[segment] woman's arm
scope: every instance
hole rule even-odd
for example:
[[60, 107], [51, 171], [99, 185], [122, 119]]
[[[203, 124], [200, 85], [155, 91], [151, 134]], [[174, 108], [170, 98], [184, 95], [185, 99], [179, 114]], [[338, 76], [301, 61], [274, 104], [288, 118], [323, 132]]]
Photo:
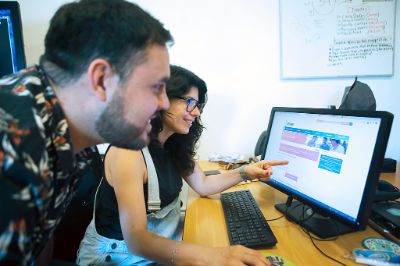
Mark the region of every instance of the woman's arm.
[[[235, 185], [243, 180], [242, 176], [240, 173], [241, 169], [239, 168], [216, 175], [205, 176], [204, 172], [201, 169], [196, 161], [194, 172], [190, 176], [185, 179], [190, 186], [199, 194], [202, 196], [206, 196], [218, 193], [227, 189]], [[275, 160], [277, 161], [262, 161], [252, 164], [244, 166], [242, 170], [242, 174], [244, 174], [251, 180], [255, 179], [259, 179], [263, 181], [267, 181], [272, 173], [272, 166], [283, 165], [288, 164], [288, 161], [281, 160], [283, 161]]]
[[221, 248], [215, 248], [175, 241], [162, 237], [148, 231], [143, 186], [144, 180], [147, 180], [147, 172], [143, 157], [140, 151], [131, 151], [112, 147], [108, 152], [105, 163], [107, 180], [114, 188], [118, 204], [120, 221], [123, 235], [130, 251], [135, 254], [166, 265], [246, 265], [269, 265], [266, 259], [258, 252], [241, 246], [236, 246]]

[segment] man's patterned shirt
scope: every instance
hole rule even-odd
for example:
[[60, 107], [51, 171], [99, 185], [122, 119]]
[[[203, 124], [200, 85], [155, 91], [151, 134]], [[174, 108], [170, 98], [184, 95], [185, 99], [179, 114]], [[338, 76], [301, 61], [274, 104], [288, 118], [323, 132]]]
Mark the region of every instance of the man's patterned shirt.
[[31, 264], [52, 235], [73, 196], [78, 179], [86, 168], [91, 149], [86, 149], [76, 156], [73, 151], [67, 122], [59, 102], [45, 74], [37, 65], [26, 69], [16, 74], [4, 77], [0, 81], [0, 264], [15, 265], [24, 265]]

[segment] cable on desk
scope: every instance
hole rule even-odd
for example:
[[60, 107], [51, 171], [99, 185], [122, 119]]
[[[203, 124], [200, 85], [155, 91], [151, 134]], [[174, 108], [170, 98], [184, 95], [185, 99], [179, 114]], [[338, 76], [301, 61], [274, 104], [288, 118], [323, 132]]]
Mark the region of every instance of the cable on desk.
[[[306, 230], [303, 225], [302, 227], [300, 224], [301, 229], [308, 235], [314, 247], [322, 254], [326, 257], [332, 260], [341, 265], [346, 266], [348, 266], [347, 265], [336, 259], [330, 256], [323, 251], [318, 247], [314, 241], [314, 240], [321, 241], [332, 241], [337, 239], [338, 237], [337, 236], [332, 238], [326, 239], [322, 239], [313, 237], [308, 230]], [[306, 209], [304, 204], [297, 204], [296, 206], [292, 208], [292, 210], [300, 206], [302, 206], [302, 222], [303, 224], [312, 217], [315, 213], [316, 212], [314, 212], [306, 218], [305, 215]], [[286, 209], [283, 215], [280, 217], [271, 220], [275, 220], [276, 220], [281, 218], [287, 216], [289, 207], [291, 206], [293, 198], [289, 197], [286, 203]], [[334, 220], [332, 220], [334, 223], [338, 231], [338, 226]], [[270, 220], [266, 220], [269, 221], [271, 221]]]
[[[301, 227], [304, 232], [308, 235], [314, 247], [322, 254], [326, 257], [332, 260], [341, 265], [345, 266], [347, 265], [338, 260], [332, 257], [327, 254], [317, 246], [314, 240], [323, 241], [332, 241], [337, 239], [338, 238], [337, 236], [333, 238], [327, 239], [322, 239], [313, 237], [308, 230], [307, 230], [303, 227]], [[307, 220], [314, 215], [315, 212], [313, 212], [310, 216], [305, 219], [304, 214], [306, 210], [305, 209], [304, 204], [303, 207], [303, 214], [302, 212], [303, 219], [303, 223]], [[332, 220], [335, 224], [337, 229], [338, 229], [338, 227], [334, 220]]]
[[286, 216], [285, 215], [284, 213], [283, 215], [276, 218], [268, 219], [266, 219], [267, 222], [272, 221], [278, 220]]
[[315, 248], [322, 254], [328, 258], [336, 262], [341, 265], [346, 266], [347, 266], [347, 265], [336, 259], [330, 256], [323, 251], [315, 244], [314, 239], [311, 235], [307, 229], [306, 231], [307, 233], [310, 238], [311, 241]]
[[[270, 221], [274, 221], [282, 218], [286, 216], [288, 211], [288, 208], [291, 206], [293, 199], [291, 196], [288, 196], [288, 198], [286, 202], [286, 207], [285, 211], [283, 215], [276, 218], [266, 220], [267, 222]], [[295, 209], [297, 207], [296, 205]]]

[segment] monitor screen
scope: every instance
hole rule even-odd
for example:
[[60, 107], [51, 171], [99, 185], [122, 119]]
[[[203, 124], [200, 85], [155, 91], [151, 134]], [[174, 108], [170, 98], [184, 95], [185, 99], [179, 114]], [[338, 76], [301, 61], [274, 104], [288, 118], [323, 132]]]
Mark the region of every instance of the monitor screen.
[[[289, 216], [311, 216], [304, 220], [308, 223], [319, 223], [310, 219], [313, 216], [322, 220], [327, 218], [315, 215], [313, 211], [330, 216], [336, 223], [345, 222], [344, 227], [350, 231], [365, 228], [379, 174], [379, 167], [383, 159], [392, 122], [391, 114], [384, 112], [371, 112], [319, 109], [273, 108], [268, 131], [266, 148], [262, 158], [268, 160], [282, 159], [290, 161], [288, 165], [275, 167], [271, 178], [267, 183], [292, 197], [307, 205], [299, 208], [296, 204], [294, 213], [287, 212]], [[340, 234], [339, 232], [323, 232], [322, 238], [325, 233], [329, 236]], [[290, 211], [286, 205], [281, 205], [278, 209]], [[290, 217], [301, 224], [301, 217]], [[319, 235], [318, 229], [308, 228], [315, 234]], [[333, 224], [333, 231], [336, 231], [337, 224]], [[328, 228], [321, 228], [322, 231], [328, 231]], [[319, 226], [314, 224], [309, 227]], [[302, 224], [306, 227], [310, 224]]]
[[25, 58], [23, 40], [20, 11], [19, 7], [18, 2], [12, 1], [0, 1], [0, 63], [0, 77], [6, 75], [14, 73], [26, 67]]

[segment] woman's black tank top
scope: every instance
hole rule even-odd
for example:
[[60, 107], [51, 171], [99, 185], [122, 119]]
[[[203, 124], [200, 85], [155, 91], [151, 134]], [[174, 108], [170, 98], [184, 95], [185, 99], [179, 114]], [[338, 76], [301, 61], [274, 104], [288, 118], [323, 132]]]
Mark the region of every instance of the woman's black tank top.
[[[99, 234], [108, 238], [120, 240], [123, 240], [123, 237], [119, 218], [118, 205], [113, 187], [108, 183], [106, 178], [104, 177], [98, 191], [95, 206], [96, 210], [95, 215], [95, 219], [96, 229]], [[177, 169], [170, 158], [167, 151], [159, 147], [149, 146], [149, 151], [153, 160], [156, 171], [158, 177], [161, 205], [160, 207], [162, 208], [172, 202], [180, 193], [182, 186], [182, 179]], [[147, 202], [148, 188], [147, 183], [144, 186], [144, 190], [146, 206], [147, 211]], [[107, 150], [104, 158], [106, 158], [108, 150]], [[104, 171], [103, 172], [103, 176], [105, 176]]]

